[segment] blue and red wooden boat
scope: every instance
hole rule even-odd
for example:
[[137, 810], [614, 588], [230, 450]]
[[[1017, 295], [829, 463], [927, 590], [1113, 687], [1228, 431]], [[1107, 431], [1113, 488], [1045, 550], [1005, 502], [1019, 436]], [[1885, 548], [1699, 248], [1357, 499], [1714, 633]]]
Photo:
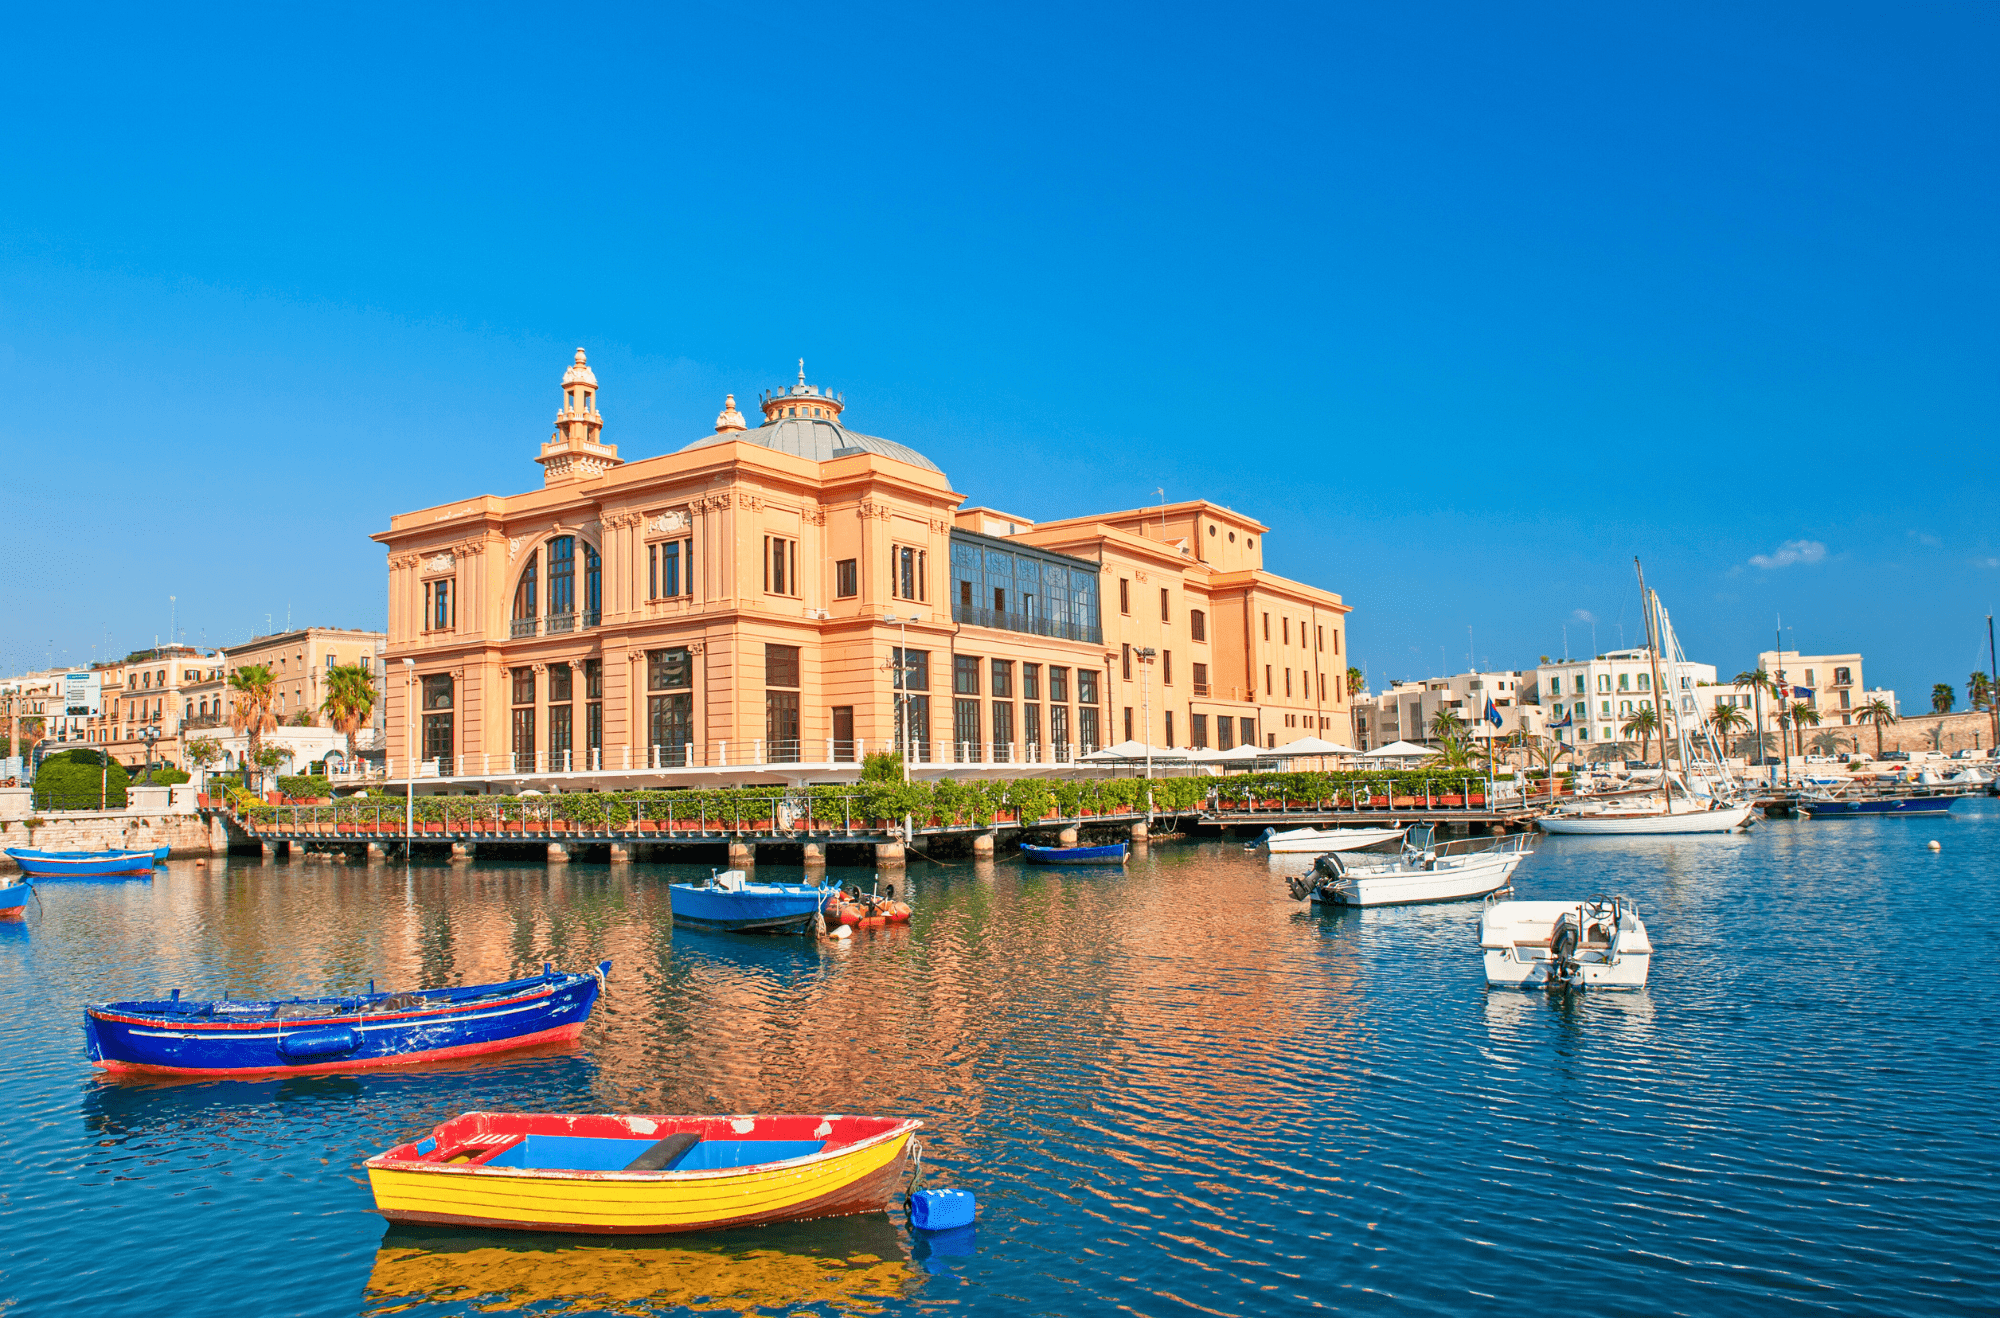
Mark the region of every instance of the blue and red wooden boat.
[[1893, 815], [1933, 815], [1949, 813], [1958, 798], [1951, 796], [1835, 796], [1824, 798], [1801, 798], [1797, 807], [1813, 818], [1834, 818]]
[[85, 1009], [85, 1032], [91, 1063], [108, 1071], [179, 1075], [310, 1073], [365, 1070], [506, 1051], [577, 1038], [589, 1017], [612, 965], [607, 960], [586, 973], [557, 973], [546, 963], [540, 977], [460, 988], [269, 1001], [183, 1001], [177, 989], [170, 1000], [108, 1003]]
[[151, 875], [156, 862], [166, 859], [167, 847], [157, 849], [90, 851], [52, 851], [29, 848], [9, 848], [4, 853], [16, 862], [27, 877], [44, 879], [137, 875]]
[[12, 884], [0, 884], [0, 920], [17, 920], [23, 917], [25, 905], [32, 892], [32, 886], [25, 881]]
[[378, 1212], [396, 1222], [595, 1234], [654, 1234], [720, 1229], [880, 1211], [897, 1195], [911, 1163], [917, 1120], [842, 1115], [636, 1116], [474, 1113], [444, 1122], [423, 1138], [391, 1149], [365, 1161]]
[[1020, 848], [1024, 861], [1031, 864], [1046, 865], [1121, 865], [1126, 862], [1129, 852], [1129, 845], [1123, 842], [1104, 846], [1060, 847], [1044, 847], [1023, 843]]

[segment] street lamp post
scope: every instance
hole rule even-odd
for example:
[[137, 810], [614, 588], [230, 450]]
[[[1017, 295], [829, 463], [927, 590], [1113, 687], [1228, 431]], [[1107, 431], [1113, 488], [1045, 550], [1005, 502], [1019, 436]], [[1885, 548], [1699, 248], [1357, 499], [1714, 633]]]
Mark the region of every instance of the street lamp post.
[[1135, 656], [1141, 664], [1142, 704], [1142, 735], [1146, 744], [1145, 777], [1150, 780], [1153, 774], [1150, 736], [1151, 732], [1148, 673], [1151, 664], [1157, 653], [1155, 648], [1146, 647], [1135, 650]]
[[154, 746], [161, 733], [157, 723], [149, 723], [141, 729], [141, 738], [145, 746], [146, 754], [144, 785], [152, 785], [151, 777]]
[[413, 831], [413, 807], [415, 766], [414, 751], [414, 737], [416, 718], [414, 696], [415, 660], [407, 657], [402, 660], [406, 679], [406, 854]]

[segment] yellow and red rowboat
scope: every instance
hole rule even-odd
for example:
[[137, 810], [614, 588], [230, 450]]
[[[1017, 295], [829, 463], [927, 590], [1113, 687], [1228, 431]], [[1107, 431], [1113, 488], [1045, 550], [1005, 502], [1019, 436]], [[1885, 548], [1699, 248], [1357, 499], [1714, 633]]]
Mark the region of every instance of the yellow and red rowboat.
[[365, 1162], [378, 1211], [393, 1221], [593, 1234], [658, 1234], [734, 1227], [882, 1210], [905, 1178], [917, 1120], [834, 1115], [643, 1116], [474, 1113], [446, 1121], [425, 1138], [383, 1152]]

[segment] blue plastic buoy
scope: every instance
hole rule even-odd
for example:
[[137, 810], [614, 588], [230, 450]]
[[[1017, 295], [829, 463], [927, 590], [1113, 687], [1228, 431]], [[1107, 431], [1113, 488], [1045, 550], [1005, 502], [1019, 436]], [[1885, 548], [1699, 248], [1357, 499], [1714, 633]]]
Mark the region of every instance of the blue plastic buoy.
[[957, 1189], [919, 1190], [910, 1197], [909, 1209], [911, 1224], [920, 1230], [941, 1231], [966, 1226], [974, 1221], [976, 1202], [975, 1197], [971, 1192]]

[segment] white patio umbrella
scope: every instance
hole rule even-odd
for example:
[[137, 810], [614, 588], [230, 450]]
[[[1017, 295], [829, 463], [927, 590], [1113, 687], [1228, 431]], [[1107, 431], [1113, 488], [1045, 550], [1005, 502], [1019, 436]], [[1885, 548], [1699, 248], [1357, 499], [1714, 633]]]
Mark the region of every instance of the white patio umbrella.
[[1308, 736], [1280, 746], [1267, 754], [1280, 758], [1311, 756], [1346, 755], [1350, 756], [1360, 754], [1353, 748], [1312, 736]]
[[1128, 740], [1109, 747], [1104, 748], [1081, 757], [1086, 760], [1102, 762], [1115, 761], [1144, 760], [1150, 755], [1153, 760], [1183, 760], [1189, 757], [1187, 750], [1156, 746], [1150, 747], [1136, 740]]

